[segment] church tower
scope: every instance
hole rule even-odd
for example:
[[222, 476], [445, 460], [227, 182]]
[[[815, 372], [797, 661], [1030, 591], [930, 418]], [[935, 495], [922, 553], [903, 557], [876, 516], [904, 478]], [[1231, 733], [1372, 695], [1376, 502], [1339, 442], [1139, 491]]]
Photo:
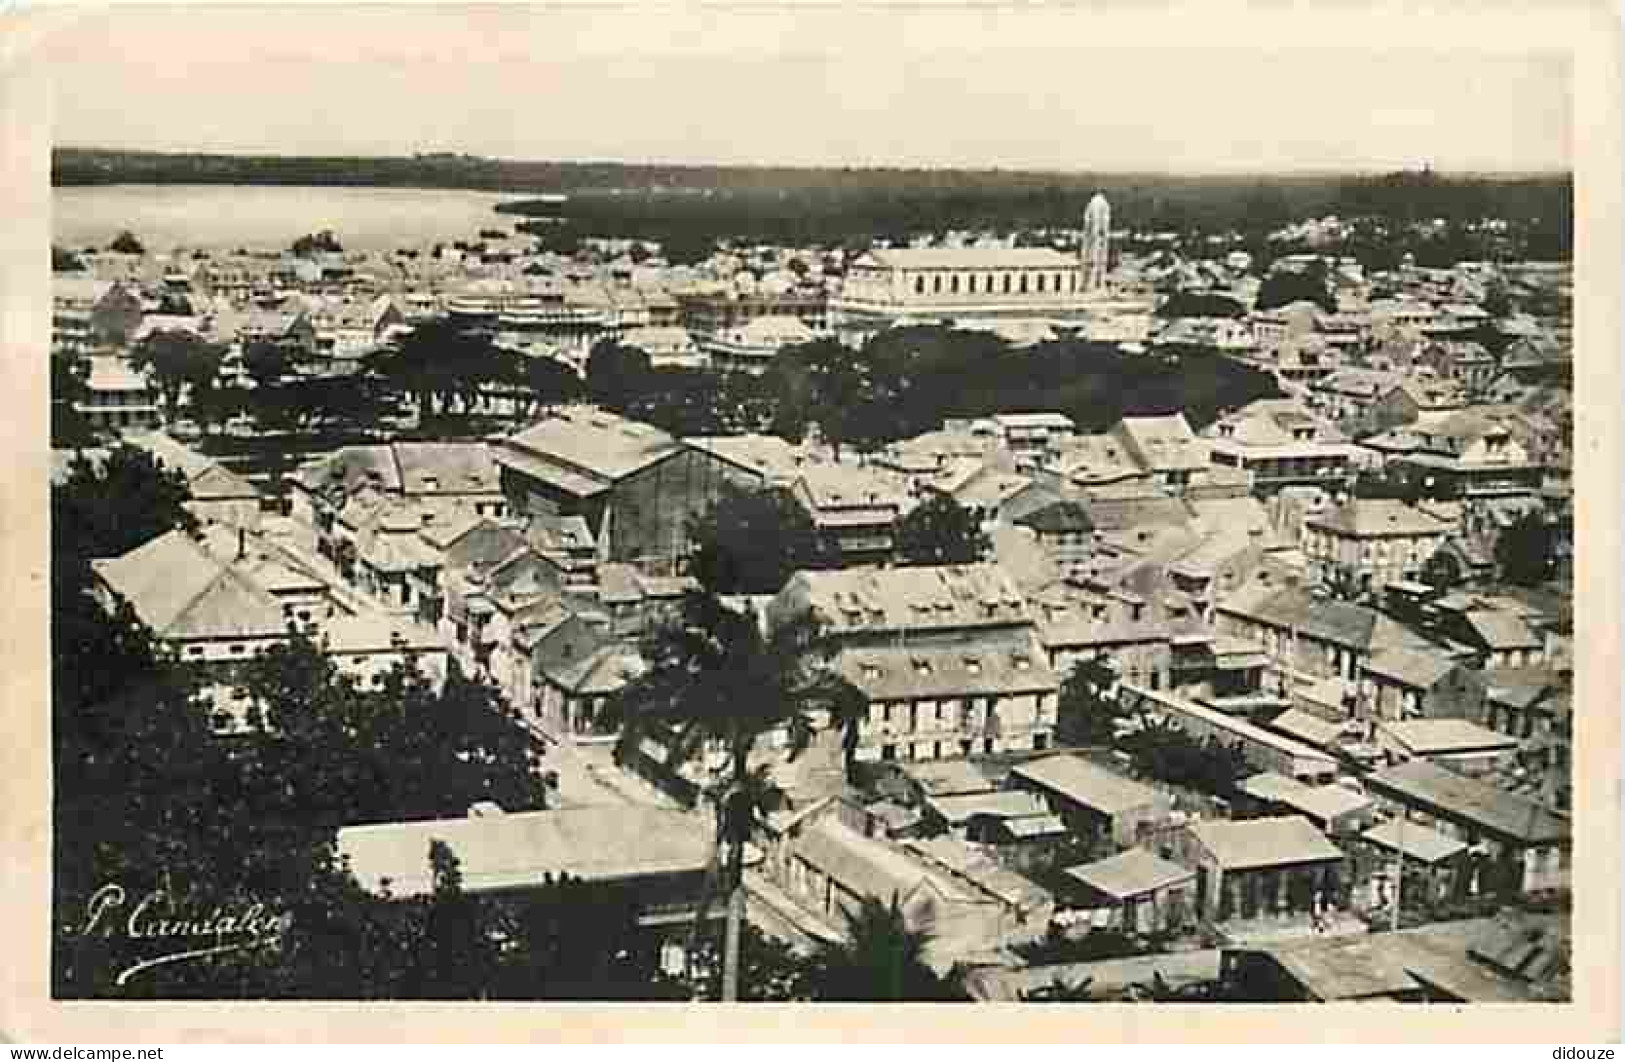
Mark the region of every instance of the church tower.
[[1111, 221], [1110, 205], [1103, 194], [1097, 193], [1089, 202], [1085, 211], [1080, 255], [1085, 291], [1099, 291], [1105, 288], [1110, 257], [1109, 252]]

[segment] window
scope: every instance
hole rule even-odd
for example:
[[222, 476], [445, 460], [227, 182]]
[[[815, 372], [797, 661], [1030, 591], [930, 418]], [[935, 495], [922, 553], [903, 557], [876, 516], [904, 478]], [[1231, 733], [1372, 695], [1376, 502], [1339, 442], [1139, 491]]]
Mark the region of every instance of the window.
[[932, 277], [932, 289], [934, 294], [940, 294], [942, 290], [942, 278], [939, 274]]
[[194, 658], [202, 656], [204, 651], [202, 646], [194, 645], [186, 646], [186, 656]]
[[1012, 276], [1007, 272], [1003, 277], [1003, 282], [1002, 289], [1004, 294], [1010, 294], [1012, 290]]
[[1047, 279], [1044, 274], [1038, 274], [1035, 279], [1036, 281], [1036, 291], [1039, 293], [1045, 293]]
[[960, 290], [960, 276], [956, 274], [950, 278], [950, 292], [957, 295]]
[[1019, 291], [1022, 294], [1027, 294], [1029, 289], [1029, 280], [1027, 275], [1024, 273], [1020, 276]]
[[245, 651], [245, 646], [240, 643], [235, 643], [231, 645], [229, 650], [232, 655], [242, 655]]
[[914, 289], [916, 294], [923, 295], [925, 292], [925, 278], [922, 276], [917, 276], [915, 279]]

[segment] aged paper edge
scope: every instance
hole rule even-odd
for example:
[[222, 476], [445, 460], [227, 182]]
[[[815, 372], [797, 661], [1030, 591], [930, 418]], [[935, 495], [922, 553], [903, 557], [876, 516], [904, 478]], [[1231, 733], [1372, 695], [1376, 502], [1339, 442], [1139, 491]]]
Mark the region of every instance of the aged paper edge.
[[[9, 608], [0, 632], [0, 683], [9, 731], [0, 746], [0, 820], [7, 857], [0, 881], [0, 938], [7, 942], [0, 970], [0, 1038], [23, 1042], [474, 1042], [617, 1041], [1136, 1042], [1595, 1042], [1619, 1040], [1620, 684], [1619, 630], [1621, 183], [1618, 14], [1610, 2], [1447, 6], [1371, 2], [1252, 6], [1235, 3], [1011, 7], [1007, 16], [1077, 20], [1089, 31], [1059, 38], [1092, 42], [1086, 47], [1423, 49], [1511, 53], [1556, 52], [1572, 57], [1576, 247], [1576, 508], [1579, 537], [1576, 589], [1578, 719], [1575, 789], [1575, 1000], [1567, 1005], [1439, 1007], [1365, 1005], [1309, 1007], [1161, 1006], [771, 1006], [312, 1004], [57, 1003], [49, 999], [49, 779], [47, 516], [49, 460], [46, 389], [50, 323], [49, 261], [51, 90], [71, 92], [70, 55], [52, 46], [64, 26], [95, 11], [37, 8], [0, 14], [0, 186], [9, 209], [0, 233], [0, 341], [8, 406], [0, 422], [7, 460], [0, 472], [0, 571]], [[1313, 93], [1282, 92], [1281, 105], [1313, 106]]]

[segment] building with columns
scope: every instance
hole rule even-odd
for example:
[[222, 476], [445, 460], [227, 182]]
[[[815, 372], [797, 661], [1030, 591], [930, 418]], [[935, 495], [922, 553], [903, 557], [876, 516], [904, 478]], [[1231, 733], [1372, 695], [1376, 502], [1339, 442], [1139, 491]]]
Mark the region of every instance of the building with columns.
[[860, 335], [896, 326], [965, 321], [1038, 320], [1081, 327], [1087, 323], [1087, 307], [1104, 291], [1109, 259], [1110, 214], [1104, 198], [1097, 195], [1085, 213], [1082, 251], [1075, 256], [1050, 248], [911, 248], [871, 250], [850, 263], [840, 291], [830, 302], [830, 323], [839, 333]]

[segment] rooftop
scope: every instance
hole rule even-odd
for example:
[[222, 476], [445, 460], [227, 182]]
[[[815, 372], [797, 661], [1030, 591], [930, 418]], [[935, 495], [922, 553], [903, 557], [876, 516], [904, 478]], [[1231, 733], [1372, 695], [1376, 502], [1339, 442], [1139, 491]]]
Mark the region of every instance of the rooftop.
[[[660, 429], [607, 412], [579, 409], [562, 412], [496, 444], [496, 459], [499, 464], [509, 464], [512, 457], [530, 455], [562, 462], [564, 472], [580, 471], [590, 478], [612, 483], [676, 453], [682, 444]], [[524, 463], [521, 470], [528, 471], [530, 466]]]
[[657, 875], [703, 872], [714, 855], [714, 836], [692, 816], [681, 812], [620, 803], [610, 806], [554, 809], [479, 817], [353, 826], [339, 830], [336, 845], [365, 889], [402, 898], [425, 895], [433, 889], [428, 854], [431, 841], [444, 841], [460, 862], [464, 888], [471, 893], [540, 886], [548, 875], [568, 874], [596, 883]]
[[209, 553], [200, 544], [178, 529], [153, 539], [118, 558], [94, 561], [92, 566], [108, 586], [129, 601], [139, 617], [162, 639], [253, 638], [279, 636], [287, 631], [279, 601], [247, 576]]
[[1008, 574], [992, 563], [955, 566], [928, 566], [879, 569], [865, 568], [797, 573], [775, 599], [774, 611], [779, 614], [810, 609], [819, 615], [832, 633], [969, 628], [1031, 623], [1026, 600]]
[[1510, 934], [1521, 935], [1503, 919], [1488, 918], [1437, 923], [1403, 931], [1327, 938], [1316, 937], [1260, 948], [1236, 949], [1267, 953], [1316, 998], [1325, 1002], [1379, 998], [1416, 993], [1429, 986], [1464, 1002], [1525, 1002], [1538, 998], [1531, 986], [1554, 971], [1543, 965], [1538, 971], [1530, 967], [1528, 980], [1506, 976], [1475, 956], [1486, 947], [1499, 954]]
[[1195, 872], [1177, 864], [1165, 860], [1144, 849], [1132, 848], [1106, 859], [1065, 870], [1067, 876], [1119, 902], [1195, 879]]
[[1407, 822], [1400, 818], [1393, 818], [1374, 826], [1361, 835], [1364, 840], [1425, 863], [1436, 863], [1465, 851], [1467, 847], [1465, 843], [1416, 822]]
[[1343, 859], [1343, 854], [1309, 819], [1299, 815], [1240, 820], [1198, 820], [1188, 828], [1225, 870], [1236, 870]]
[[1156, 791], [1131, 779], [1125, 778], [1078, 756], [1063, 754], [1021, 764], [1011, 768], [1012, 776], [1021, 778], [1076, 803], [1108, 815], [1112, 815], [1149, 805], [1164, 798]]
[[1383, 677], [1389, 678], [1418, 689], [1429, 689], [1456, 668], [1456, 662], [1436, 651], [1404, 648], [1390, 648], [1376, 654], [1364, 664], [1364, 671]]
[[1417, 755], [1443, 755], [1481, 751], [1511, 751], [1518, 747], [1517, 739], [1474, 723], [1467, 719], [1451, 718], [1424, 718], [1381, 724], [1386, 732]]
[[1076, 258], [1048, 248], [909, 248], [871, 250], [854, 264], [861, 266], [871, 264], [884, 268], [913, 269], [1012, 269], [1016, 268], [1075, 269], [1080, 265]]
[[1486, 831], [1529, 844], [1567, 843], [1570, 837], [1570, 823], [1537, 803], [1482, 782], [1452, 772], [1423, 759], [1413, 759], [1366, 776], [1367, 787], [1409, 803], [1416, 803], [1478, 826]]
[[1357, 537], [1444, 535], [1450, 530], [1449, 525], [1417, 508], [1392, 499], [1355, 498], [1328, 512], [1310, 517], [1305, 521], [1307, 526], [1340, 534]]

